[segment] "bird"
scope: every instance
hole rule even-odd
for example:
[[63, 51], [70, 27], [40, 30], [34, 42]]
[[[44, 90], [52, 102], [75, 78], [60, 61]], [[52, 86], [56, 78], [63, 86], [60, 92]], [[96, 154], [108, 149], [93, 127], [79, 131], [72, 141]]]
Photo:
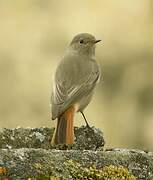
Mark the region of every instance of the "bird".
[[94, 36], [88, 33], [80, 33], [75, 36], [70, 43], [63, 57], [58, 65], [54, 74], [53, 83], [52, 93], [51, 98], [51, 106], [52, 120], [57, 119], [57, 123], [55, 128], [51, 142], [51, 145], [65, 144], [70, 145], [74, 143], [74, 115], [77, 111], [81, 113], [85, 121], [87, 126], [90, 127], [84, 114], [84, 110], [90, 102], [96, 85], [99, 81], [100, 77], [100, 68], [95, 58], [95, 48], [97, 43], [102, 40], [97, 40]]

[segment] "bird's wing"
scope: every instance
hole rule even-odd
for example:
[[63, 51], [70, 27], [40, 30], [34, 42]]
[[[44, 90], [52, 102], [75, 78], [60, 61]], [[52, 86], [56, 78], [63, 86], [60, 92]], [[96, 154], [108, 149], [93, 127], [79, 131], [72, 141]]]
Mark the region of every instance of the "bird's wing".
[[[52, 97], [51, 102], [52, 100], [52, 118], [54, 119], [57, 117], [70, 106], [93, 89], [100, 76], [100, 72], [97, 64], [95, 61], [87, 62], [89, 63], [87, 68], [86, 67], [82, 68], [82, 67], [79, 68], [80, 72], [77, 72], [77, 68], [78, 68], [76, 64], [70, 68], [70, 69], [64, 68], [64, 65], [62, 65], [62, 67], [59, 72], [58, 70], [55, 78], [56, 78], [53, 90]], [[82, 74], [81, 72], [82, 70]]]

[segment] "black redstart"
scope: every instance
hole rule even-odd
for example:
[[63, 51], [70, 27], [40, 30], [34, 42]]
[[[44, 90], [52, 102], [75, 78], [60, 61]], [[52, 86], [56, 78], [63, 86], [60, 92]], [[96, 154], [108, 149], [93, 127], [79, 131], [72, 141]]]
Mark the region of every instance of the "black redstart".
[[57, 118], [57, 123], [52, 140], [52, 145], [61, 144], [73, 144], [74, 138], [73, 118], [75, 112], [81, 112], [84, 117], [83, 111], [88, 104], [91, 100], [93, 93], [93, 91], [100, 76], [100, 72], [99, 67], [95, 59], [95, 44], [101, 40], [95, 40], [95, 37], [90, 34], [86, 33], [82, 33], [75, 36], [69, 46], [64, 56], [57, 67], [54, 78], [54, 82], [51, 100], [52, 108], [52, 118], [53, 120]]

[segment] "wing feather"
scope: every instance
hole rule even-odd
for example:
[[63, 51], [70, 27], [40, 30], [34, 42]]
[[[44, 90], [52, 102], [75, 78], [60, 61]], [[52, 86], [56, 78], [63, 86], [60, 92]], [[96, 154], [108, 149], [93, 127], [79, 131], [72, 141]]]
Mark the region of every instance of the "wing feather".
[[[52, 118], [54, 119], [60, 115], [65, 109], [69, 107], [72, 103], [77, 101], [77, 99], [83, 97], [83, 96], [94, 88], [100, 76], [100, 72], [97, 64], [94, 60], [89, 66], [87, 69], [87, 72], [82, 76], [84, 77], [79, 76], [75, 71], [75, 67], [68, 71], [63, 73], [63, 79], [62, 76], [58, 74], [64, 71], [63, 70], [62, 68], [65, 66], [63, 66], [58, 73], [58, 70], [55, 79], [54, 89], [52, 95], [52, 100], [51, 98], [52, 104]], [[74, 72], [68, 72], [72, 70], [74, 70]], [[73, 77], [70, 77], [70, 73], [71, 75]], [[77, 78], [77, 83], [76, 84], [76, 80]], [[78, 80], [78, 77], [79, 78], [81, 79]]]

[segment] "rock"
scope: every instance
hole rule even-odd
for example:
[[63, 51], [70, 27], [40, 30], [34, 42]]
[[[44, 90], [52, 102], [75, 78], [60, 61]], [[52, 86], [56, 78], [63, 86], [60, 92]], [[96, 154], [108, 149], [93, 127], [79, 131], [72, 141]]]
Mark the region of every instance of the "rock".
[[6, 128], [0, 130], [0, 148], [6, 148], [10, 149], [15, 148], [34, 148], [53, 149], [74, 149], [81, 150], [85, 149], [88, 150], [92, 150], [103, 149], [105, 142], [103, 137], [103, 133], [98, 129], [94, 127], [89, 128], [83, 126], [79, 128], [75, 127], [74, 129], [75, 135], [75, 141], [73, 146], [68, 146], [64, 145], [56, 146], [52, 147], [50, 143], [53, 134], [54, 128], [27, 128], [6, 129]]
[[103, 135], [101, 131], [93, 127], [92, 128], [83, 127], [79, 128], [75, 128], [75, 142], [73, 146], [60, 146], [52, 147], [50, 144], [50, 139], [53, 133], [53, 129], [45, 128], [25, 129], [21, 128], [13, 129], [1, 129], [0, 134], [0, 179], [4, 180], [39, 180], [72, 179], [78, 179], [117, 180], [123, 179], [126, 180], [153, 180], [153, 153], [149, 152], [145, 152], [140, 150], [114, 149], [103, 151], [104, 141]]
[[81, 150], [50, 150], [42, 149], [24, 148], [19, 149], [0, 149], [0, 161], [1, 167], [6, 169], [5, 177], [9, 177], [7, 178], [13, 180], [23, 179], [21, 180], [35, 179], [46, 179], [52, 176], [58, 179], [62, 177], [66, 179], [75, 179], [74, 175], [78, 177], [78, 174], [82, 174], [86, 172], [86, 176], [91, 176], [90, 172], [102, 174], [100, 170], [104, 167], [109, 169], [108, 178], [112, 173], [114, 177], [116, 172], [118, 175], [115, 177], [120, 177], [119, 174], [120, 174], [125, 177], [130, 177], [126, 180], [131, 180], [136, 178], [140, 180], [149, 180], [153, 179], [153, 153], [146, 153], [142, 151], [134, 150], [127, 150], [121, 149], [110, 151], [104, 151], [106, 152], [101, 151]]

